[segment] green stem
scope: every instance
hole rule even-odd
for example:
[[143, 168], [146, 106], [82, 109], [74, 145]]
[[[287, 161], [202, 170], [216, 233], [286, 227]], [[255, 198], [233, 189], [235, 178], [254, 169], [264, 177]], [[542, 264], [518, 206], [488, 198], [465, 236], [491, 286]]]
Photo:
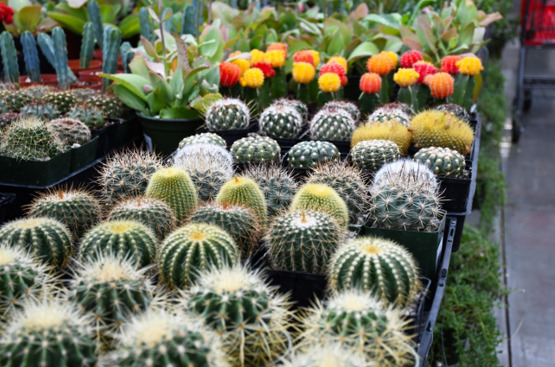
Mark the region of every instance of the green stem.
[[301, 101], [307, 105], [310, 101], [310, 94], [309, 85], [307, 84], [297, 83], [297, 99]]
[[361, 114], [363, 121], [365, 120], [367, 115], [371, 114], [374, 110], [374, 109], [380, 105], [379, 97], [378, 93], [369, 94], [365, 93], [361, 93], [359, 100], [359, 106]]

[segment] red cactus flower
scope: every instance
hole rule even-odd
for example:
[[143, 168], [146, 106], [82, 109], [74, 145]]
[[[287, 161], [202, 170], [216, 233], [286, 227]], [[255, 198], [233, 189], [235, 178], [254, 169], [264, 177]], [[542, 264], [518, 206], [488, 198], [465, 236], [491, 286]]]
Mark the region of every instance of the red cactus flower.
[[309, 51], [297, 51], [293, 56], [295, 62], [305, 62], [313, 65], [314, 67], [314, 59], [313, 54]]
[[336, 62], [334, 62], [323, 65], [320, 70], [320, 76], [323, 75], [327, 73], [334, 73], [338, 75], [341, 79], [345, 74], [345, 70], [343, 66]]
[[402, 68], [412, 68], [415, 63], [423, 60], [422, 53], [419, 51], [415, 50], [411, 50], [406, 52], [401, 55], [400, 62]]
[[220, 84], [225, 87], [233, 87], [239, 80], [241, 73], [241, 69], [238, 65], [228, 62], [223, 62], [219, 65], [220, 73]]
[[346, 76], [342, 76], [341, 79], [341, 86], [344, 87], [348, 82], [348, 78]]
[[450, 56], [445, 56], [441, 64], [441, 71], [446, 72], [453, 75], [458, 74], [459, 70], [459, 69], [456, 64], [456, 63], [462, 59], [462, 57], [457, 55], [448, 55]]
[[274, 77], [276, 73], [271, 64], [266, 62], [257, 62], [252, 65], [253, 68], [257, 68], [261, 70], [264, 74], [264, 78], [269, 78]]
[[14, 10], [5, 3], [3, 2], [4, 3], [0, 3], [0, 21], [1, 21], [7, 24], [11, 24], [13, 21]]
[[424, 79], [429, 75], [435, 74], [438, 70], [430, 63], [422, 61], [418, 61], [413, 65], [413, 69], [417, 72], [418, 72], [420, 76], [418, 80], [418, 83], [424, 83]]

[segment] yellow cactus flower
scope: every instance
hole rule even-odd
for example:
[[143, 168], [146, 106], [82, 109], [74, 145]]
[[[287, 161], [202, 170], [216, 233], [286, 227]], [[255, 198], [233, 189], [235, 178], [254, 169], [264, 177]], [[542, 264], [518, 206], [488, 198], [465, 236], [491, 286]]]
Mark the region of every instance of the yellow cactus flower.
[[391, 51], [382, 51], [381, 54], [383, 54], [387, 56], [392, 60], [394, 64], [394, 68], [397, 67], [398, 61], [398, 57], [396, 53]]
[[465, 57], [457, 62], [456, 61], [456, 66], [458, 67], [461, 74], [469, 75], [473, 76], [479, 74], [483, 69], [481, 61], [478, 57], [472, 56], [468, 56], [470, 57]]
[[240, 84], [244, 87], [254, 88], [258, 88], [262, 86], [264, 82], [264, 76], [263, 71], [257, 68], [250, 68], [245, 71], [243, 75], [240, 79]]
[[318, 66], [320, 62], [320, 53], [314, 50], [310, 50], [308, 51], [312, 54], [314, 61], [314, 67], [318, 67]]
[[394, 81], [401, 87], [409, 87], [417, 83], [420, 76], [421, 75], [412, 68], [400, 68], [393, 76]]
[[293, 62], [293, 68], [292, 75], [294, 79], [297, 83], [306, 84], [310, 83], [314, 79], [315, 75], [315, 69], [313, 65], [309, 63], [303, 62]]
[[236, 59], [229, 62], [235, 64], [240, 67], [241, 71], [241, 76], [249, 69], [251, 65], [248, 59]]
[[328, 73], [321, 75], [318, 80], [318, 84], [321, 91], [326, 92], [330, 92], [332, 93], [338, 91], [341, 86], [341, 80], [339, 76], [337, 74], [333, 73]]
[[254, 49], [250, 51], [251, 57], [251, 64], [253, 64], [264, 61], [265, 52], [262, 51], [257, 49]]
[[347, 73], [347, 68], [348, 68], [347, 64], [347, 60], [345, 58], [338, 56], [332, 56], [328, 61], [328, 63], [336, 62], [343, 66], [343, 67]]
[[273, 68], [280, 68], [284, 66], [285, 62], [285, 52], [281, 50], [272, 50], [266, 52], [264, 58], [264, 62], [271, 64]]

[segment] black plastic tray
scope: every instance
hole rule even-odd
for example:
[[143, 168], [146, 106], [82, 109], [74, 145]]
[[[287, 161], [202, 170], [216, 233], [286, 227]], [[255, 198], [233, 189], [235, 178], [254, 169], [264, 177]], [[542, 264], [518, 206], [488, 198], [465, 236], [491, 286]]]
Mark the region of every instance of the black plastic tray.
[[15, 200], [16, 196], [14, 193], [4, 193], [0, 192], [0, 224], [4, 223], [5, 222], [6, 214], [8, 208], [11, 203]]
[[247, 137], [249, 133], [256, 133], [258, 130], [258, 122], [252, 122], [246, 129], [228, 130], [210, 131], [204, 127], [198, 131], [200, 133], [204, 133], [209, 132], [214, 133], [222, 137], [226, 142], [228, 150], [230, 149], [233, 143], [238, 140], [242, 138]]

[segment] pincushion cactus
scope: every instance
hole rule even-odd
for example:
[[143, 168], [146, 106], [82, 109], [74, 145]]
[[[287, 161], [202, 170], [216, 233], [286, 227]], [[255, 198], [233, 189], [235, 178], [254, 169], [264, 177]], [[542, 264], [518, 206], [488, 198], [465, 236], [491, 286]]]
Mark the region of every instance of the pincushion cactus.
[[466, 109], [464, 107], [454, 103], [445, 103], [447, 104], [442, 104], [436, 107], [435, 106], [435, 110], [440, 111], [451, 113], [456, 117], [465, 122], [470, 122], [470, 115]]
[[241, 101], [237, 99], [225, 98], [211, 104], [206, 111], [205, 120], [206, 125], [209, 131], [214, 131], [246, 129], [249, 125], [250, 119], [250, 112], [247, 106]]
[[407, 104], [395, 102], [396, 103], [389, 103], [381, 106], [374, 110], [367, 120], [369, 123], [374, 122], [382, 122], [394, 119], [401, 123], [404, 127], [409, 127], [411, 119], [413, 112], [411, 108]]
[[186, 165], [188, 161], [200, 161], [205, 160], [216, 161], [227, 168], [231, 168], [233, 163], [232, 155], [223, 147], [219, 145], [211, 143], [205, 143], [200, 142], [188, 144], [182, 147], [177, 150], [173, 160], [174, 165], [178, 166], [183, 164]]
[[354, 103], [346, 101], [337, 101], [333, 101], [327, 102], [323, 107], [322, 109], [335, 108], [342, 110], [348, 113], [351, 117], [356, 124], [359, 120], [360, 120], [361, 116], [360, 110], [358, 108]]
[[72, 92], [68, 91], [54, 91], [45, 94], [42, 98], [43, 101], [50, 103], [56, 107], [61, 113], [65, 113], [69, 111], [71, 107], [73, 107], [76, 101], [75, 97]]
[[355, 145], [351, 150], [351, 159], [354, 165], [363, 171], [373, 173], [380, 169], [384, 164], [396, 161], [396, 160], [400, 159], [400, 152], [398, 147], [394, 142], [387, 140], [366, 140]]
[[456, 178], [462, 176], [466, 165], [464, 156], [456, 151], [449, 148], [430, 147], [428, 148], [423, 148], [414, 155], [414, 160], [422, 163], [429, 167], [437, 176], [451, 178]]
[[291, 211], [306, 210], [312, 210], [322, 212], [327, 214], [334, 218], [342, 228], [346, 228], [349, 221], [349, 214], [347, 206], [341, 197], [337, 193], [337, 192], [327, 185], [311, 183], [302, 186], [297, 193], [294, 198], [290, 208]]
[[307, 105], [302, 102], [298, 100], [293, 99], [281, 98], [273, 101], [272, 105], [283, 105], [292, 107], [298, 111], [301, 115], [303, 122], [307, 121], [308, 119], [309, 111]]
[[71, 108], [67, 113], [67, 117], [81, 121], [91, 129], [101, 128], [106, 123], [105, 117], [100, 109], [84, 104], [86, 105], [78, 105]]
[[226, 148], [227, 143], [223, 138], [218, 135], [214, 133], [199, 133], [201, 134], [196, 134], [185, 138], [181, 140], [178, 146], [178, 149], [184, 148], [187, 145], [203, 143], [212, 144], [218, 145], [224, 148]]
[[97, 108], [101, 112], [104, 117], [115, 118], [123, 118], [128, 112], [127, 108], [120, 99], [113, 95], [105, 93], [98, 93], [91, 96], [85, 101], [89, 106]]
[[29, 104], [25, 106], [21, 109], [21, 115], [28, 117], [35, 117], [42, 120], [49, 120], [57, 118], [60, 114], [59, 110], [53, 105], [49, 103], [38, 103], [34, 102], [36, 103]]
[[375, 367], [374, 363], [365, 358], [364, 354], [360, 350], [353, 346], [342, 345], [338, 342], [328, 342], [308, 346], [304, 349], [298, 350], [287, 360], [283, 362], [283, 367]]
[[350, 140], [355, 128], [355, 122], [349, 113], [337, 107], [329, 107], [324, 109], [323, 109], [315, 115], [309, 124], [310, 135], [313, 140], [322, 140], [345, 141]]
[[288, 153], [288, 165], [295, 168], [310, 168], [322, 163], [337, 161], [340, 159], [340, 153], [336, 146], [330, 142], [318, 141], [304, 141], [294, 145]]
[[262, 133], [271, 137], [291, 139], [298, 137], [300, 135], [303, 124], [303, 119], [301, 115], [294, 107], [281, 104], [276, 104], [265, 109], [261, 114], [259, 120], [259, 126]]
[[89, 128], [85, 124], [78, 120], [69, 118], [58, 118], [60, 119], [55, 119], [48, 122], [48, 126], [58, 134], [58, 136], [63, 143], [68, 146], [78, 145], [82, 145], [88, 142], [91, 138], [91, 133]]
[[242, 138], [234, 142], [231, 148], [231, 153], [234, 160], [238, 163], [258, 163], [275, 162], [279, 160], [281, 152], [281, 149], [279, 145], [274, 139], [254, 134], [250, 134], [248, 137]]

